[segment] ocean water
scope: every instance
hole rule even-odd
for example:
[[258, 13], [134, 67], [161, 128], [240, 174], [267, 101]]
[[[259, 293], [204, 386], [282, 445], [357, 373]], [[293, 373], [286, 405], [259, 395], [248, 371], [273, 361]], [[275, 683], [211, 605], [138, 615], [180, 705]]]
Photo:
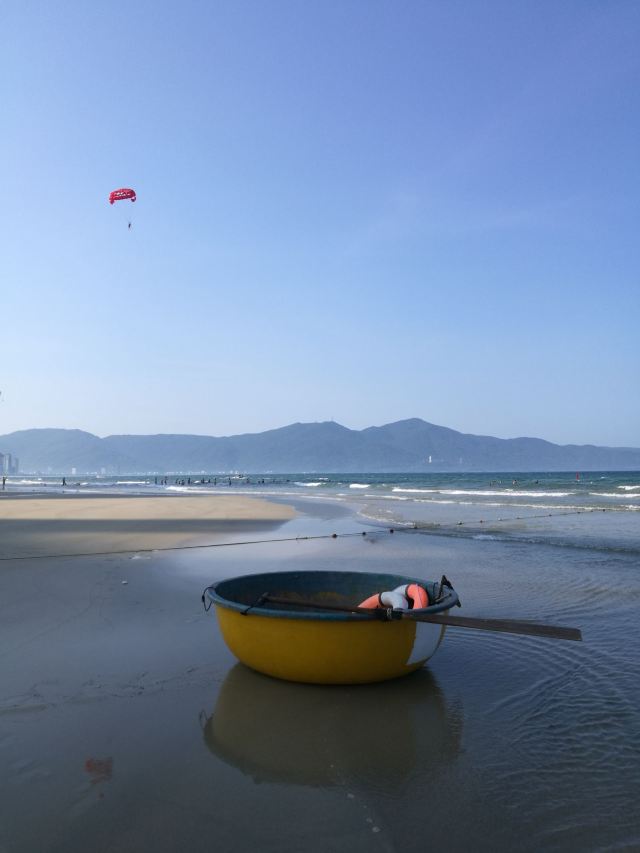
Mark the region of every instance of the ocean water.
[[[7, 808], [0, 830], [1, 851], [168, 851], [176, 849], [238, 851], [468, 851], [493, 853], [640, 850], [640, 473], [516, 474], [504, 475], [244, 475], [209, 483], [209, 476], [175, 475], [165, 486], [148, 477], [69, 483], [65, 491], [84, 493], [242, 492], [295, 504], [299, 515], [246, 546], [4, 565], [13, 578], [0, 599], [0, 660], [3, 676], [0, 797]], [[328, 687], [278, 682], [237, 664], [221, 639], [214, 612], [203, 613], [199, 597], [204, 586], [222, 578], [256, 571], [339, 569], [399, 573], [434, 581], [446, 573], [461, 597], [460, 615], [529, 620], [581, 628], [581, 643], [449, 628], [439, 651], [419, 673], [384, 685]], [[8, 484], [31, 493], [58, 493], [60, 481]]]

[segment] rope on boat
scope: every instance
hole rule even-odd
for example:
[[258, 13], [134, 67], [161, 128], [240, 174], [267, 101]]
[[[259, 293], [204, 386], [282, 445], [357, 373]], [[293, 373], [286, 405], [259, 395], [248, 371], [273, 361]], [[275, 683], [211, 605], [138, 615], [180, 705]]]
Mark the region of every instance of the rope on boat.
[[262, 544], [344, 538], [388, 535], [396, 533], [425, 532], [437, 532], [438, 530], [467, 525], [495, 524], [499, 522], [505, 522], [601, 512], [607, 512], [605, 508], [591, 509], [494, 519], [488, 522], [482, 519], [475, 521], [460, 521], [451, 525], [442, 525], [434, 522], [428, 523], [411, 522], [401, 527], [363, 531], [302, 536], [232, 542], [225, 542], [146, 548], [132, 548], [119, 550], [75, 553], [0, 556], [0, 562], [5, 561], [48, 559], [67, 559], [83, 557], [114, 556], [132, 554], [191, 550]]

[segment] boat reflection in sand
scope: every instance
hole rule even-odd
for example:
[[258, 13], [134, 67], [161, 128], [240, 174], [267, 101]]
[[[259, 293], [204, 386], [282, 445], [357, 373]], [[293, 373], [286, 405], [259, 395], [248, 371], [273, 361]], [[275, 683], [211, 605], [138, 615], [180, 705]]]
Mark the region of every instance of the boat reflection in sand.
[[448, 764], [459, 753], [463, 715], [448, 707], [434, 675], [425, 668], [399, 681], [355, 686], [321, 686], [278, 681], [237, 664], [230, 671], [221, 688], [213, 713], [207, 718], [203, 711], [201, 718], [206, 745], [217, 757], [259, 782], [322, 786], [359, 782], [393, 790], [410, 776], [424, 775]]

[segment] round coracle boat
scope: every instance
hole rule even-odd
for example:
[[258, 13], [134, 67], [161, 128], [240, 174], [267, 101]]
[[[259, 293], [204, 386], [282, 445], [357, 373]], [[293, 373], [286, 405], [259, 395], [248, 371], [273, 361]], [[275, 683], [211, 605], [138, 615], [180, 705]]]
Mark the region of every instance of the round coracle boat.
[[207, 588], [202, 595], [206, 607], [214, 605], [222, 635], [228, 648], [242, 663], [264, 674], [291, 681], [325, 684], [352, 684], [378, 682], [400, 677], [419, 669], [435, 653], [443, 638], [446, 626], [427, 619], [445, 614], [459, 603], [457, 594], [444, 576], [440, 582], [430, 582], [402, 575], [353, 572], [314, 571], [294, 571], [246, 575], [221, 581]]

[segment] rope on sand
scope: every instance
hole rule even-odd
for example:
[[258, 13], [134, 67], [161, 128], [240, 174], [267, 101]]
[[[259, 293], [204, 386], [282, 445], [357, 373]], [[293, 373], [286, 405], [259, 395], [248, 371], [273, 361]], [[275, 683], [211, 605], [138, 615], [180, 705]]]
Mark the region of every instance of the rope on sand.
[[[66, 559], [83, 557], [112, 556], [141, 553], [165, 552], [228, 547], [249, 545], [358, 537], [364, 537], [371, 535], [366, 531], [316, 535], [242, 541], [145, 548], [132, 548], [120, 550], [49, 554], [1, 556], [0, 562], [5, 561], [48, 559]], [[376, 529], [370, 532], [376, 536], [398, 533], [423, 532], [435, 532], [439, 530], [466, 525], [480, 525], [488, 523], [481, 519], [477, 521], [460, 521], [452, 525], [441, 525], [437, 523], [425, 523], [411, 522], [400, 528]], [[488, 522], [492, 525], [499, 522], [505, 522], [601, 512], [606, 512], [606, 509], [588, 509], [496, 519]]]

